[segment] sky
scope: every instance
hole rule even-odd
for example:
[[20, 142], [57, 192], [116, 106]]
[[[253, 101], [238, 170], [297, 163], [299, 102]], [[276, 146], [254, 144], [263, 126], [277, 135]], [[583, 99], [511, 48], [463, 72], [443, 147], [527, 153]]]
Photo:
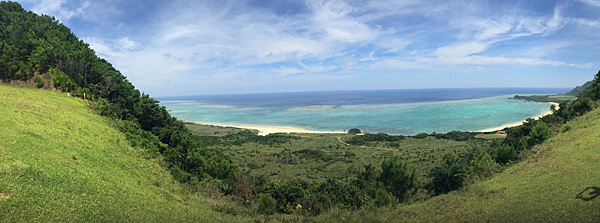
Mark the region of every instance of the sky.
[[139, 90], [154, 96], [309, 91], [385, 89], [491, 87], [574, 87], [592, 79], [600, 67], [600, 0], [570, 0], [560, 1], [542, 0], [464, 1], [442, 0], [380, 0], [376, 1], [340, 0], [212, 1], [102, 0], [16, 0], [27, 10], [56, 17], [101, 56], [123, 73]]

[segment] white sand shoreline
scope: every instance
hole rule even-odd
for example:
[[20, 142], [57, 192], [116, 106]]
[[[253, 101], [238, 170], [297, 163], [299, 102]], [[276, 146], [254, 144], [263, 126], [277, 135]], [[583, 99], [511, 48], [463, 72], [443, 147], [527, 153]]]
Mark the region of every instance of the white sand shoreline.
[[[232, 127], [237, 128], [258, 130], [259, 131], [258, 135], [268, 135], [272, 133], [304, 133], [327, 134], [346, 134], [346, 131], [322, 131], [308, 130], [291, 127], [285, 126], [272, 126], [250, 125], [232, 125], [222, 124], [204, 123], [192, 122], [184, 120], [180, 120], [186, 122], [204, 125], [209, 125], [225, 127]], [[480, 130], [475, 132], [493, 132], [501, 130], [512, 127], [523, 125], [524, 121], [510, 124], [497, 127]], [[536, 120], [547, 115], [552, 114], [552, 111], [549, 111], [535, 118]], [[558, 107], [559, 103], [549, 102], [545, 102], [545, 103], [554, 105]]]
[[[226, 127], [258, 130], [259, 131], [258, 135], [268, 135], [274, 133], [305, 133], [326, 134], [346, 134], [346, 131], [322, 131], [308, 130], [291, 127], [283, 126], [270, 126], [248, 125], [238, 125], [216, 124], [211, 124], [203, 123], [189, 122], [192, 123], [204, 125], [208, 125]], [[183, 121], [188, 122], [190, 121], [180, 120]]]
[[[499, 131], [504, 129], [518, 126], [523, 125], [523, 123], [526, 121], [524, 120], [525, 121], [510, 124], [492, 128], [476, 131], [474, 132], [490, 132]], [[549, 111], [539, 116], [534, 118], [536, 120], [545, 116], [553, 113], [553, 111], [549, 110]], [[545, 103], [553, 105], [555, 105], [557, 110], [559, 109], [559, 104], [554, 102], [538, 102], [541, 103]], [[537, 102], [531, 102], [534, 103], [539, 103]]]

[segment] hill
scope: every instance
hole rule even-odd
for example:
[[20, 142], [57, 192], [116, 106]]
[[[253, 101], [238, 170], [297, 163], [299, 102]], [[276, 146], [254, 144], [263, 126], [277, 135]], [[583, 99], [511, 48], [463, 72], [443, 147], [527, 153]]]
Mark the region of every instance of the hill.
[[570, 91], [564, 94], [552, 95], [545, 95], [539, 96], [541, 95], [523, 96], [515, 95], [513, 99], [528, 101], [539, 102], [552, 102], [559, 103], [569, 101], [571, 102], [575, 100], [580, 93], [582, 93], [593, 84], [593, 81], [589, 81], [581, 85], [576, 87]]
[[231, 222], [241, 220], [232, 215], [225, 215], [212, 211], [210, 204], [218, 201], [199, 195], [174, 180], [172, 176], [142, 149], [132, 148], [123, 133], [118, 131], [114, 122], [94, 113], [85, 100], [68, 97], [62, 93], [15, 86], [0, 85], [0, 157], [0, 222], [176, 222], [186, 221], [201, 222]]
[[580, 86], [575, 87], [574, 89], [569, 92], [564, 94], [564, 95], [571, 96], [578, 96], [579, 94], [584, 92], [588, 87], [592, 86], [593, 82], [594, 81], [587, 81], [587, 82]]

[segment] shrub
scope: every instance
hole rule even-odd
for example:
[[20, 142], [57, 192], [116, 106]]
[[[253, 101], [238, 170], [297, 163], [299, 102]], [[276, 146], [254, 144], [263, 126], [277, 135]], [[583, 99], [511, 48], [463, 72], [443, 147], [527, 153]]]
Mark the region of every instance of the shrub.
[[41, 77], [36, 75], [34, 78], [34, 82], [35, 82], [37, 88], [40, 88], [44, 86], [44, 82]]
[[383, 183], [383, 186], [389, 191], [401, 202], [408, 195], [417, 187], [417, 183], [415, 175], [415, 170], [409, 171], [406, 164], [401, 162], [398, 157], [393, 157], [393, 158], [382, 160], [380, 164], [381, 168], [381, 171], [379, 175], [378, 180]]
[[428, 175], [432, 180], [425, 186], [429, 191], [439, 195], [445, 193], [458, 189], [463, 186], [464, 180], [466, 177], [465, 173], [459, 166], [455, 165], [443, 165], [431, 169]]
[[496, 163], [492, 158], [487, 152], [481, 152], [475, 159], [471, 161], [470, 172], [474, 174], [481, 174], [487, 171], [488, 172], [494, 168], [496, 164]]
[[374, 202], [375, 205], [379, 207], [388, 205], [392, 203], [392, 198], [390, 194], [384, 189], [383, 188], [379, 188], [376, 192], [376, 196]]
[[533, 142], [533, 144], [538, 144], [543, 142], [549, 138], [550, 138], [550, 134], [549, 129], [546, 123], [542, 122], [538, 122], [532, 129], [531, 133], [530, 135]]
[[570, 130], [572, 127], [570, 124], [565, 124], [563, 127], [562, 132], [566, 132]]
[[361, 133], [361, 131], [359, 129], [355, 128], [351, 129], [348, 131], [348, 134], [355, 134], [353, 135]]
[[270, 215], [274, 214], [276, 207], [276, 203], [275, 199], [272, 198], [270, 194], [266, 193], [267, 194], [261, 194], [261, 195], [258, 201], [257, 212], [257, 213], [262, 214]]
[[511, 146], [506, 144], [503, 144], [495, 149], [494, 152], [494, 159], [499, 162], [505, 164], [516, 155], [516, 151], [515, 151], [514, 147]]

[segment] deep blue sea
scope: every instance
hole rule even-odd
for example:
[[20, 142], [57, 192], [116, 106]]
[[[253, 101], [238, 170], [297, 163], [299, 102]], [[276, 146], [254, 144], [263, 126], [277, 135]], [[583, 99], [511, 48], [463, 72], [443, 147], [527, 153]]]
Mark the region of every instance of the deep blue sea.
[[180, 119], [203, 124], [274, 126], [285, 126], [317, 131], [341, 131], [356, 128], [374, 133], [379, 132], [391, 134], [413, 135], [420, 133], [459, 131], [476, 131], [519, 122], [531, 117], [536, 117], [548, 111], [551, 105], [543, 103], [530, 103], [509, 99], [516, 95], [543, 95], [565, 93], [571, 88], [465, 88], [463, 89], [413, 89], [379, 90], [335, 91], [273, 93], [180, 96], [164, 97], [157, 97], [161, 105], [170, 110], [170, 114]]

